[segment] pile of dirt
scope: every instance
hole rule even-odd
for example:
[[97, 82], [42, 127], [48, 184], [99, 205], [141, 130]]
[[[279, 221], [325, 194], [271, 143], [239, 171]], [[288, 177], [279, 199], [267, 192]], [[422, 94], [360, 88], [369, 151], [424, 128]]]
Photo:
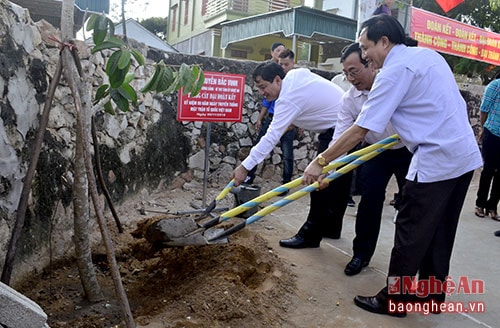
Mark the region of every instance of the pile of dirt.
[[[144, 239], [134, 239], [131, 235], [132, 231], [126, 231], [122, 234], [113, 233], [119, 268], [137, 326], [166, 327], [280, 327], [287, 313], [295, 288], [295, 277], [260, 236], [247, 229], [231, 237], [230, 243], [202, 246], [189, 246], [159, 249], [155, 248]], [[65, 327], [123, 327], [123, 316], [115, 297], [113, 284], [104, 252], [95, 256], [95, 261], [99, 274], [99, 281], [105, 295], [105, 301], [91, 304], [82, 297], [82, 290], [75, 261], [67, 261], [53, 264], [40, 275], [32, 277], [19, 291], [39, 304], [49, 316], [49, 324], [52, 328]]]

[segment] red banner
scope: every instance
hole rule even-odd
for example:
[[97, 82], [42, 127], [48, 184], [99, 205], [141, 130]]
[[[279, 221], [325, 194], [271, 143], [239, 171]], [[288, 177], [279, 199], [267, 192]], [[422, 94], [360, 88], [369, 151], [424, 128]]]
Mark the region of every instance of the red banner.
[[195, 98], [188, 95], [183, 95], [182, 88], [179, 93], [177, 121], [197, 121], [220, 122], [240, 122], [242, 119], [242, 110], [246, 75], [210, 72], [204, 72], [205, 78], [201, 91]]
[[410, 31], [411, 37], [418, 41], [418, 46], [430, 48], [437, 51], [471, 59], [486, 62], [495, 65], [500, 65], [500, 34], [495, 33], [450, 19], [446, 17], [416, 8], [411, 7], [411, 16]]

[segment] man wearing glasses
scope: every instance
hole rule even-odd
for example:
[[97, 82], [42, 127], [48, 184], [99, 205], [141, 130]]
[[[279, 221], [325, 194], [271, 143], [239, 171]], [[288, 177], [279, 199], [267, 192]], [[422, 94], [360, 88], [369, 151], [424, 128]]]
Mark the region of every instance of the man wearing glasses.
[[[353, 241], [353, 257], [344, 270], [346, 275], [355, 275], [361, 272], [362, 268], [367, 266], [374, 253], [379, 233], [387, 185], [394, 174], [400, 191], [402, 190], [412, 154], [400, 143], [389, 150], [384, 152], [357, 168], [357, 182], [361, 197], [357, 212], [355, 229], [356, 235]], [[340, 60], [343, 65], [343, 71], [346, 78], [353, 86], [344, 94], [342, 107], [339, 113], [336, 129], [333, 138], [333, 142], [346, 130], [353, 125], [361, 110], [362, 106], [366, 100], [376, 75], [376, 71], [367, 65], [368, 64], [362, 57], [362, 53], [358, 43], [354, 43], [344, 49]], [[373, 144], [396, 133], [390, 123], [382, 133], [368, 132], [363, 143], [363, 147]]]
[[[355, 296], [354, 303], [367, 311], [401, 317], [406, 316], [404, 304], [413, 300], [398, 284], [404, 279], [415, 278], [425, 283], [431, 280], [443, 283], [449, 274], [450, 262], [458, 221], [474, 170], [482, 165], [481, 155], [469, 120], [466, 104], [460, 93], [452, 72], [443, 57], [430, 49], [405, 46], [405, 32], [400, 23], [390, 15], [376, 15], [363, 22], [359, 39], [364, 58], [373, 69], [383, 68], [378, 73], [369, 95], [354, 125], [345, 131], [321, 156], [328, 161], [339, 156], [364, 139], [368, 131], [382, 132], [390, 121], [405, 145], [413, 155], [406, 179], [396, 224], [394, 243], [391, 255], [386, 284], [375, 296]], [[316, 158], [305, 170], [303, 179], [306, 184], [322, 180], [320, 164]], [[445, 301], [446, 293], [430, 294], [427, 302], [433, 301], [439, 306]]]

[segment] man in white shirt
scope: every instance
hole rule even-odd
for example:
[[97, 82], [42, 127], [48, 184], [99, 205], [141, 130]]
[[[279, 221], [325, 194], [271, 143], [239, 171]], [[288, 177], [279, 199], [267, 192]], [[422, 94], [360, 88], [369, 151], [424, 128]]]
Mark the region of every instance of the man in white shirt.
[[[273, 119], [266, 133], [261, 139], [251, 150], [247, 158], [234, 170], [233, 175], [236, 186], [245, 180], [248, 171], [265, 159], [279, 141], [284, 132], [292, 124], [298, 127], [312, 131], [320, 132], [318, 150], [322, 151], [327, 148], [331, 139], [340, 107], [343, 90], [329, 81], [307, 69], [301, 68], [290, 70], [285, 77], [285, 72], [279, 64], [266, 62], [258, 65], [253, 73], [253, 78], [260, 94], [270, 101], [276, 100]], [[340, 237], [342, 222], [350, 186], [350, 175], [345, 175], [331, 183], [327, 188], [311, 193], [311, 205], [307, 220], [296, 235], [291, 238], [279, 241], [282, 247], [297, 248], [319, 247], [321, 239], [326, 236], [336, 238]]]
[[[377, 295], [369, 297], [357, 296], [353, 299], [356, 305], [370, 312], [402, 317], [406, 315], [404, 304], [417, 300], [403, 288], [402, 282], [417, 276], [422, 283], [443, 283], [449, 273], [450, 260], [459, 217], [474, 170], [482, 165], [481, 155], [469, 121], [466, 104], [460, 93], [452, 72], [443, 57], [436, 52], [425, 48], [406, 47], [404, 29], [396, 19], [388, 15], [378, 15], [370, 18], [362, 24], [359, 41], [363, 56], [374, 69], [380, 69], [369, 95], [354, 125], [345, 131], [322, 155], [322, 160], [331, 160], [346, 152], [355, 144], [364, 139], [368, 131], [382, 132], [390, 121], [413, 156], [406, 179], [396, 224], [394, 246], [392, 250], [386, 286]], [[307, 166], [303, 178], [305, 184], [320, 180], [321, 167], [317, 158]], [[445, 292], [432, 294], [425, 300], [439, 305], [445, 301]]]
[[[400, 142], [391, 149], [384, 152], [357, 168], [357, 185], [360, 192], [361, 198], [356, 215], [355, 236], [353, 243], [353, 257], [344, 270], [346, 275], [355, 275], [361, 272], [362, 268], [368, 265], [375, 250], [380, 229], [383, 207], [387, 186], [392, 176], [395, 175], [399, 190], [402, 190], [412, 155]], [[362, 58], [362, 53], [358, 43], [354, 43], [344, 49], [341, 56], [344, 74], [351, 85], [350, 89], [344, 94], [342, 107], [338, 115], [337, 124], [333, 138], [333, 142], [346, 130], [354, 124], [371, 89], [376, 75], [376, 70], [368, 66], [367, 62]], [[363, 146], [373, 144], [396, 133], [390, 123], [382, 133], [371, 132], [366, 134]]]

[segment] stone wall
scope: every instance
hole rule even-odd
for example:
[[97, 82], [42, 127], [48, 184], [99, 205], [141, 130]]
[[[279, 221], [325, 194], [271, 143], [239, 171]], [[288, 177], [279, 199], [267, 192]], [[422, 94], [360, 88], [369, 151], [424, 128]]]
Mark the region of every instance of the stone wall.
[[[0, 89], [2, 93], [0, 106], [0, 270], [3, 264], [14, 221], [23, 181], [31, 156], [31, 150], [39, 119], [47, 94], [47, 90], [59, 57], [59, 48], [49, 37], [54, 36], [60, 39], [60, 33], [45, 22], [33, 23], [25, 10], [4, 0], [0, 0]], [[167, 185], [178, 187], [191, 180], [201, 181], [203, 176], [207, 122], [176, 122], [177, 94], [151, 94], [140, 95], [139, 105], [131, 111], [113, 116], [99, 112], [95, 115], [103, 173], [113, 198], [118, 205], [129, 195]], [[13, 280], [19, 279], [26, 273], [43, 267], [48, 261], [48, 245], [56, 258], [72, 250], [72, 165], [74, 153], [74, 106], [72, 97], [66, 82], [62, 79], [57, 89], [31, 195], [24, 229], [18, 250]], [[211, 130], [209, 185], [218, 189], [228, 182], [233, 168], [247, 155], [255, 136], [254, 125], [257, 119], [261, 98], [253, 87], [251, 73], [258, 62], [164, 53], [136, 42], [135, 46], [146, 56], [148, 65], [136, 71], [135, 87], [139, 90], [153, 71], [153, 63], [163, 59], [168, 65], [201, 64], [205, 71], [247, 74], [242, 121], [237, 123], [212, 123]], [[106, 80], [102, 69], [108, 54], [91, 55], [87, 46], [79, 42], [78, 47], [84, 69], [91, 77], [94, 90]], [[316, 135], [305, 132], [303, 136], [294, 141], [295, 175], [299, 176], [315, 154]], [[275, 179], [278, 186], [281, 175], [281, 150], [277, 146], [267, 160], [259, 166], [258, 179]], [[469, 97], [469, 110], [473, 125], [477, 124], [479, 98], [470, 91], [464, 89], [464, 95]], [[326, 78], [333, 78], [334, 72], [315, 71]], [[93, 240], [101, 240], [97, 232]]]
[[[0, 0], [0, 89], [3, 93], [0, 102], [0, 176], [0, 270], [3, 264], [25, 175], [28, 167], [39, 118], [47, 96], [47, 90], [59, 58], [59, 47], [50, 37], [60, 38], [60, 33], [44, 21], [32, 23], [27, 11], [4, 0]], [[139, 105], [127, 113], [119, 113], [114, 116], [99, 112], [95, 116], [103, 172], [113, 199], [118, 205], [128, 195], [173, 184], [176, 188], [193, 179], [201, 181], [204, 173], [205, 143], [207, 123], [195, 122], [180, 122], [176, 120], [177, 94], [150, 94], [139, 95]], [[14, 280], [24, 273], [43, 266], [47, 261], [47, 247], [52, 236], [52, 254], [57, 257], [72, 249], [72, 165], [74, 153], [75, 129], [74, 103], [66, 82], [62, 79], [56, 92], [31, 194], [25, 225], [17, 255]], [[243, 121], [236, 123], [212, 123], [211, 132], [209, 186], [221, 187], [229, 181], [232, 170], [248, 153], [255, 135], [254, 124], [257, 120], [261, 98], [253, 88], [251, 74], [258, 62], [229, 60], [200, 56], [188, 56], [161, 52], [132, 41], [147, 59], [147, 67], [137, 69], [134, 84], [138, 91], [153, 71], [153, 64], [162, 58], [168, 65], [201, 64], [205, 71], [247, 74], [243, 111]], [[79, 41], [78, 48], [84, 69], [91, 77], [94, 90], [105, 81], [103, 66], [109, 53], [92, 55], [86, 45]], [[314, 135], [306, 134], [295, 142], [296, 174], [301, 172], [314, 154]], [[262, 179], [281, 175], [281, 151], [278, 146], [275, 151], [258, 170]], [[101, 238], [96, 233], [95, 240]]]

